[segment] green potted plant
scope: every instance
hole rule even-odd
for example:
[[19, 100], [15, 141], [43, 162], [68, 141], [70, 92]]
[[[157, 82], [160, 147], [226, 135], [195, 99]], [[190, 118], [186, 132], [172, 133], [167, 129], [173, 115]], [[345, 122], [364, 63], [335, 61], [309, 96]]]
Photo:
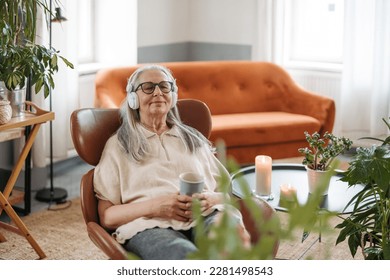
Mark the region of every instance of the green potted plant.
[[40, 7], [46, 16], [52, 17], [51, 12], [47, 5], [47, 1], [37, 0], [22, 0], [18, 1], [12, 0], [0, 0], [0, 28], [2, 35], [0, 38], [0, 79], [4, 84], [8, 91], [13, 91], [23, 89], [26, 85], [27, 78], [30, 78], [31, 86], [35, 86], [35, 92], [38, 93], [43, 87], [45, 99], [49, 95], [50, 89], [55, 87], [53, 76], [58, 70], [58, 60], [62, 60], [66, 66], [73, 68], [73, 65], [66, 59], [58, 54], [59, 52], [53, 48], [40, 45], [35, 43], [37, 16], [37, 12]]
[[337, 156], [338, 156], [351, 148], [353, 142], [349, 139], [344, 137], [338, 137], [326, 131], [322, 137], [317, 131], [310, 135], [306, 130], [304, 134], [309, 147], [299, 148], [298, 150], [304, 157], [302, 164], [305, 165], [308, 173], [309, 192], [313, 193], [315, 188], [317, 188], [319, 184], [324, 184], [323, 190], [324, 190], [323, 194], [326, 195], [328, 188], [330, 177], [328, 173], [331, 169], [331, 165]]
[[[348, 244], [351, 253], [354, 257], [360, 246], [364, 259], [390, 259], [390, 135], [386, 138], [382, 139], [367, 137], [360, 138], [375, 140], [381, 142], [381, 145], [373, 145], [370, 147], [360, 147], [356, 149], [356, 154], [350, 163], [349, 167], [341, 179], [342, 181], [347, 182], [350, 187], [359, 184], [364, 186], [363, 190], [356, 194], [351, 200], [347, 206], [354, 205], [352, 214], [346, 218], [340, 216], [343, 221], [335, 227], [341, 229], [336, 244], [339, 244], [348, 238]], [[384, 119], [383, 120], [390, 130], [390, 123]]]

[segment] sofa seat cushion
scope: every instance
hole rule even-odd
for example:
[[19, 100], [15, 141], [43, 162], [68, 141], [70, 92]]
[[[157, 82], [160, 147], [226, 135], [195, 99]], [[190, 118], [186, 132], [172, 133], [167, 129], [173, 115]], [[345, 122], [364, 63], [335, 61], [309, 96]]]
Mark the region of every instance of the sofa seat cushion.
[[305, 140], [304, 131], [311, 133], [315, 131], [319, 131], [321, 127], [321, 123], [315, 118], [305, 115], [274, 111], [276, 112], [259, 112], [235, 114], [212, 115], [212, 132], [209, 140], [214, 142], [219, 139], [223, 139], [227, 147], [233, 147], [279, 143], [299, 141]]

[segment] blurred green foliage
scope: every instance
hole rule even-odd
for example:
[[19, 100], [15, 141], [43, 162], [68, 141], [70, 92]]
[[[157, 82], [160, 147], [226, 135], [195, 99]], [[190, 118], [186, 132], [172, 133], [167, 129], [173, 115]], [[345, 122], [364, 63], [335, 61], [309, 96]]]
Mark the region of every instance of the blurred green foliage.
[[[293, 201], [286, 201], [285, 204], [288, 212], [286, 224], [281, 225], [278, 215], [274, 215], [269, 219], [264, 219], [263, 211], [255, 202], [250, 188], [244, 179], [240, 176], [234, 178], [238, 180], [244, 196], [241, 198], [256, 222], [256, 228], [262, 237], [248, 248], [244, 246], [241, 238], [237, 229], [237, 222], [229, 216], [229, 211], [224, 212], [220, 223], [212, 224], [209, 234], [204, 234], [204, 227], [203, 218], [200, 214], [200, 209], [199, 205], [194, 205], [194, 211], [197, 222], [196, 230], [198, 234], [195, 242], [199, 250], [193, 254], [189, 256], [189, 259], [201, 259], [206, 260], [214, 259], [239, 260], [274, 259], [274, 248], [283, 240], [291, 239], [297, 230], [303, 233], [319, 234], [330, 230], [329, 221], [330, 218], [336, 216], [336, 213], [321, 210], [319, 206], [324, 198], [321, 194], [327, 185], [321, 183], [316, 192], [310, 195], [305, 205], [300, 205], [295, 197]], [[224, 163], [231, 175], [239, 171], [239, 167], [233, 159], [229, 159]], [[222, 178], [220, 182], [221, 189], [226, 193], [231, 194], [231, 189], [230, 178]], [[226, 208], [233, 207], [238, 208], [237, 200], [233, 198], [224, 200]]]

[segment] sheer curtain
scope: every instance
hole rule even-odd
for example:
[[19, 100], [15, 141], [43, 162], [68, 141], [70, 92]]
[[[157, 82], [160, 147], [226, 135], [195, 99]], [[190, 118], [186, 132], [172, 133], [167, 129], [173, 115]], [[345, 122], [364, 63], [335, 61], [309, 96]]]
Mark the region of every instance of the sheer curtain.
[[257, 0], [256, 3], [256, 13], [257, 19], [255, 22], [257, 31], [255, 35], [254, 44], [252, 56], [254, 60], [263, 61], [267, 61], [271, 62], [274, 58], [274, 30], [277, 30], [274, 26], [277, 22], [275, 19], [276, 14], [274, 4], [275, 6], [279, 3], [274, 0]]
[[[73, 111], [79, 107], [79, 85], [78, 81], [79, 77], [78, 71], [77, 52], [78, 46], [76, 40], [77, 37], [74, 31], [78, 29], [77, 12], [77, 1], [71, 1], [61, 0], [64, 16], [69, 20], [61, 22], [52, 22], [52, 46], [58, 51], [60, 55], [66, 58], [74, 64], [75, 69], [68, 68], [63, 62], [59, 60], [59, 71], [54, 75], [55, 87], [52, 91], [52, 109], [55, 113], [55, 119], [53, 122], [53, 139], [52, 143], [53, 147], [53, 155], [54, 161], [62, 160], [68, 158], [68, 152], [73, 146], [71, 139], [69, 127], [70, 127], [70, 116]], [[46, 149], [46, 155], [49, 156], [49, 146]], [[48, 104], [49, 98], [44, 101]], [[55, 7], [53, 0], [53, 11]]]
[[376, 136], [388, 133], [387, 128], [381, 119], [390, 117], [390, 5], [390, 1], [386, 0], [345, 0], [345, 7], [346, 16], [345, 20], [344, 67], [342, 77], [341, 108], [340, 107], [341, 119], [341, 126], [342, 134], [352, 139], [364, 136]]
[[[52, 124], [53, 132], [53, 157], [59, 159], [66, 159], [71, 142], [69, 131], [69, 117], [72, 110], [78, 107], [78, 72], [69, 68], [61, 61], [59, 61], [59, 71], [54, 75], [55, 87], [51, 92], [52, 104], [52, 109], [55, 113], [55, 119]], [[76, 61], [77, 45], [69, 38], [73, 38], [73, 34], [72, 30], [77, 30], [77, 22], [74, 20], [60, 23], [52, 23], [52, 46], [56, 49], [60, 51], [60, 55], [65, 57], [77, 66]], [[33, 167], [45, 167], [49, 156], [49, 146], [50, 142], [49, 135], [49, 123], [45, 123], [41, 128], [32, 148], [32, 153]], [[49, 32], [46, 20], [42, 11], [38, 9], [38, 18], [36, 43], [49, 46]], [[36, 94], [32, 91], [32, 101], [40, 107], [46, 110], [50, 110], [49, 97], [45, 99], [42, 91]], [[68, 12], [77, 12], [75, 5], [70, 5], [67, 0], [62, 0], [62, 7]], [[53, 11], [55, 7], [53, 4]]]
[[[33, 167], [39, 167], [41, 168], [46, 166], [45, 146], [47, 146], [45, 134], [46, 134], [48, 129], [49, 123], [42, 125], [35, 140], [31, 150], [33, 163]], [[38, 20], [37, 21], [37, 28], [36, 43], [39, 44], [48, 45], [47, 27], [42, 10], [38, 8], [37, 16]], [[36, 94], [33, 88], [31, 97], [32, 101], [41, 108], [48, 110], [44, 103], [44, 96], [43, 91]]]

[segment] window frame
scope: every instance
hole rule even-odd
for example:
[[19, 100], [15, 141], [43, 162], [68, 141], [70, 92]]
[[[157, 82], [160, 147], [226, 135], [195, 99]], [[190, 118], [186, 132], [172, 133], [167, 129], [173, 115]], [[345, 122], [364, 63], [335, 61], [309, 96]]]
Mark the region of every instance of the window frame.
[[[292, 36], [290, 28], [292, 23], [292, 10], [293, 0], [282, 0], [277, 2], [274, 8], [276, 9], [275, 14], [276, 23], [275, 24], [275, 37], [276, 41], [275, 48], [275, 59], [277, 62], [282, 64], [286, 67], [291, 69], [306, 70], [314, 70], [334, 72], [342, 72], [343, 64], [342, 57], [340, 62], [326, 62], [310, 60], [301, 60], [292, 58], [291, 49], [291, 36]], [[345, 0], [344, 5], [345, 7]]]

